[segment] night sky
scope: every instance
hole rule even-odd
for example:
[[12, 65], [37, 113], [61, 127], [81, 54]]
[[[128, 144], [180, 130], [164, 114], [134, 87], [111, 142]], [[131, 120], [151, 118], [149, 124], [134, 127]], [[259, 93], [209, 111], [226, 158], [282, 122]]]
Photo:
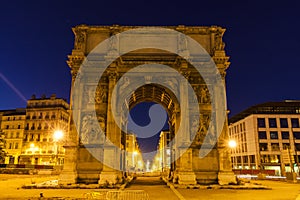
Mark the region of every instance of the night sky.
[[70, 79], [70, 72], [66, 62], [67, 58], [73, 47], [74, 37], [71, 27], [81, 24], [96, 25], [110, 25], [114, 24], [125, 25], [218, 25], [226, 28], [224, 39], [227, 53], [230, 57], [231, 64], [227, 74], [227, 94], [228, 108], [231, 112], [231, 116], [255, 104], [271, 101], [281, 101], [285, 99], [300, 99], [299, 84], [300, 86], [300, 28], [299, 24], [300, 14], [299, 10], [300, 6], [299, 1], [240, 1], [202, 1], [198, 0], [192, 1], [101, 1], [7, 1], [0, 3], [0, 19], [1, 23], [0, 36], [0, 109], [10, 109], [26, 106], [26, 99], [30, 98], [33, 93], [39, 96], [43, 94], [50, 96], [54, 92], [59, 97], [69, 99]]

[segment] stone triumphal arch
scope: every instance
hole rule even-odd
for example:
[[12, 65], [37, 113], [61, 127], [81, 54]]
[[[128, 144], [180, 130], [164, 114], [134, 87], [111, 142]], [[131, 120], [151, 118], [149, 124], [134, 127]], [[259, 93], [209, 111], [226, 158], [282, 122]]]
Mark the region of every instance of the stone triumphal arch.
[[[215, 81], [215, 73], [220, 75], [222, 84], [225, 84], [225, 77], [229, 62], [224, 50], [224, 44], [222, 37], [225, 29], [215, 26], [207, 27], [197, 26], [189, 27], [185, 26], [153, 27], [149, 29], [145, 27], [121, 26], [91, 26], [81, 25], [72, 29], [75, 35], [74, 48], [68, 60], [72, 76], [70, 129], [65, 144], [65, 161], [64, 168], [60, 176], [60, 183], [67, 184], [81, 182], [85, 183], [114, 184], [124, 180], [124, 161], [127, 154], [125, 143], [128, 111], [137, 104], [144, 101], [151, 101], [161, 104], [166, 110], [169, 116], [169, 122], [170, 132], [174, 137], [172, 145], [172, 157], [171, 178], [180, 184], [210, 183], [217, 182], [221, 184], [226, 184], [236, 181], [232, 172], [229, 150], [227, 146], [228, 132], [227, 115], [222, 123], [220, 135], [216, 133], [218, 129], [213, 127], [213, 119], [218, 119], [218, 110], [217, 99], [221, 99], [226, 104], [226, 94], [219, 95]], [[200, 45], [208, 56], [196, 56], [196, 45], [192, 45], [191, 40]], [[207, 135], [217, 142], [206, 145]], [[199, 156], [201, 150], [207, 147], [207, 152], [204, 157]], [[208, 68], [208, 63], [213, 61], [216, 70]], [[201, 73], [193, 66], [194, 62], [201, 67]], [[103, 70], [99, 70], [99, 65], [107, 65]], [[140, 66], [145, 66], [135, 71], [130, 71]], [[138, 32], [129, 32], [138, 28]], [[135, 44], [141, 48], [132, 48]], [[161, 28], [168, 31], [159, 32]], [[197, 105], [193, 108], [186, 105]], [[226, 114], [226, 105], [223, 110]], [[185, 39], [186, 34], [190, 40]], [[123, 32], [127, 34], [121, 36]]]

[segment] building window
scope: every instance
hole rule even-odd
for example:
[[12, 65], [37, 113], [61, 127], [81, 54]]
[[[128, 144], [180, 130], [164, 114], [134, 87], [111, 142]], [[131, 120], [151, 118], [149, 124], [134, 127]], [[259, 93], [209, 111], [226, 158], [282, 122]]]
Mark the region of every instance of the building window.
[[300, 139], [300, 132], [293, 132], [294, 138], [295, 139]]
[[298, 151], [300, 151], [300, 143], [295, 143], [295, 149]]
[[248, 163], [248, 156], [243, 156], [243, 163]]
[[291, 120], [292, 128], [299, 128], [299, 119], [297, 118], [292, 118]]
[[12, 143], [9, 143], [9, 149], [12, 149], [13, 145]]
[[16, 134], [16, 138], [19, 138], [20, 137], [20, 133], [18, 131]]
[[6, 129], [9, 129], [9, 125], [6, 125]]
[[276, 118], [269, 118], [269, 127], [272, 128], [277, 128]]
[[271, 143], [271, 150], [274, 151], [279, 151], [280, 150], [279, 145], [279, 143]]
[[281, 132], [282, 139], [289, 139], [289, 132]]
[[280, 118], [280, 127], [283, 128], [288, 128], [288, 123], [287, 118]]
[[249, 156], [250, 160], [250, 163], [255, 163], [255, 155], [251, 155]]
[[21, 125], [18, 125], [18, 129], [22, 128], [21, 127]]
[[257, 118], [257, 124], [259, 128], [265, 128], [266, 127], [265, 123], [265, 119], [263, 118]]
[[278, 139], [278, 132], [276, 131], [271, 131], [270, 134], [270, 139]]
[[290, 149], [290, 144], [288, 143], [283, 143], [282, 145], [284, 150], [289, 149]]
[[280, 161], [280, 156], [278, 155], [270, 155], [270, 162], [273, 163], [279, 163]]
[[270, 155], [262, 155], [261, 158], [261, 162], [264, 163], [269, 163], [269, 159], [270, 161], [269, 156]]
[[18, 149], [18, 143], [15, 143], [15, 149]]
[[259, 145], [260, 151], [267, 151], [268, 149], [268, 144], [266, 143], [260, 143]]
[[25, 130], [28, 130], [29, 128], [29, 124], [28, 122], [25, 128]]
[[267, 139], [267, 135], [265, 131], [260, 131], [258, 132], [259, 138], [260, 139]]

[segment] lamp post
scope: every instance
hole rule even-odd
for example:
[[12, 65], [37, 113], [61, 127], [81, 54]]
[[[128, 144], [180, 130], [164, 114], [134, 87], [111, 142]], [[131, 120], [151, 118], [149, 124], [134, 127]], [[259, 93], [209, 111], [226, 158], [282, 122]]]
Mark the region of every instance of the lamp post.
[[[231, 155], [233, 152], [233, 151], [237, 146], [237, 145], [236, 141], [231, 139], [231, 140], [228, 141], [228, 145], [231, 150]], [[231, 164], [234, 166], [234, 163]], [[234, 161], [237, 159], [232, 160]]]
[[55, 165], [59, 165], [60, 164], [58, 160], [58, 156], [59, 148], [58, 142], [63, 138], [64, 134], [62, 130], [55, 130], [53, 135], [54, 143], [56, 148], [55, 157]]

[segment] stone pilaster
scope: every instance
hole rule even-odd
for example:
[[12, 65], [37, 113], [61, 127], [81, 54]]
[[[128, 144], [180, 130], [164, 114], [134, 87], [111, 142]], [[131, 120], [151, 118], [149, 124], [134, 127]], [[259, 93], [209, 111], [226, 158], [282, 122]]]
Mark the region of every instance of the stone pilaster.
[[98, 183], [101, 185], [106, 184], [115, 184], [121, 181], [122, 181], [122, 172], [118, 169], [120, 169], [120, 163], [121, 153], [120, 149], [121, 137], [121, 132], [119, 128], [117, 126], [113, 117], [111, 105], [112, 97], [113, 90], [116, 84], [117, 79], [117, 75], [115, 71], [112, 69], [109, 73], [108, 99], [107, 114], [107, 121], [106, 125], [107, 129], [106, 134], [106, 139], [104, 147], [104, 158], [103, 169], [101, 173], [100, 174]]
[[[177, 154], [181, 156], [180, 157], [176, 162], [177, 165], [174, 173], [174, 177], [173, 181], [178, 183], [181, 184], [196, 184], [196, 176], [193, 170], [192, 163], [192, 149], [188, 147], [191, 145], [190, 138], [190, 131], [189, 112], [188, 85], [187, 80], [184, 80], [180, 81], [180, 88], [179, 86], [180, 93], [180, 97], [181, 115], [180, 130], [179, 134], [181, 134], [177, 136], [176, 147]], [[190, 73], [184, 69], [183, 68], [182, 74], [184, 74], [188, 79], [188, 74]]]

